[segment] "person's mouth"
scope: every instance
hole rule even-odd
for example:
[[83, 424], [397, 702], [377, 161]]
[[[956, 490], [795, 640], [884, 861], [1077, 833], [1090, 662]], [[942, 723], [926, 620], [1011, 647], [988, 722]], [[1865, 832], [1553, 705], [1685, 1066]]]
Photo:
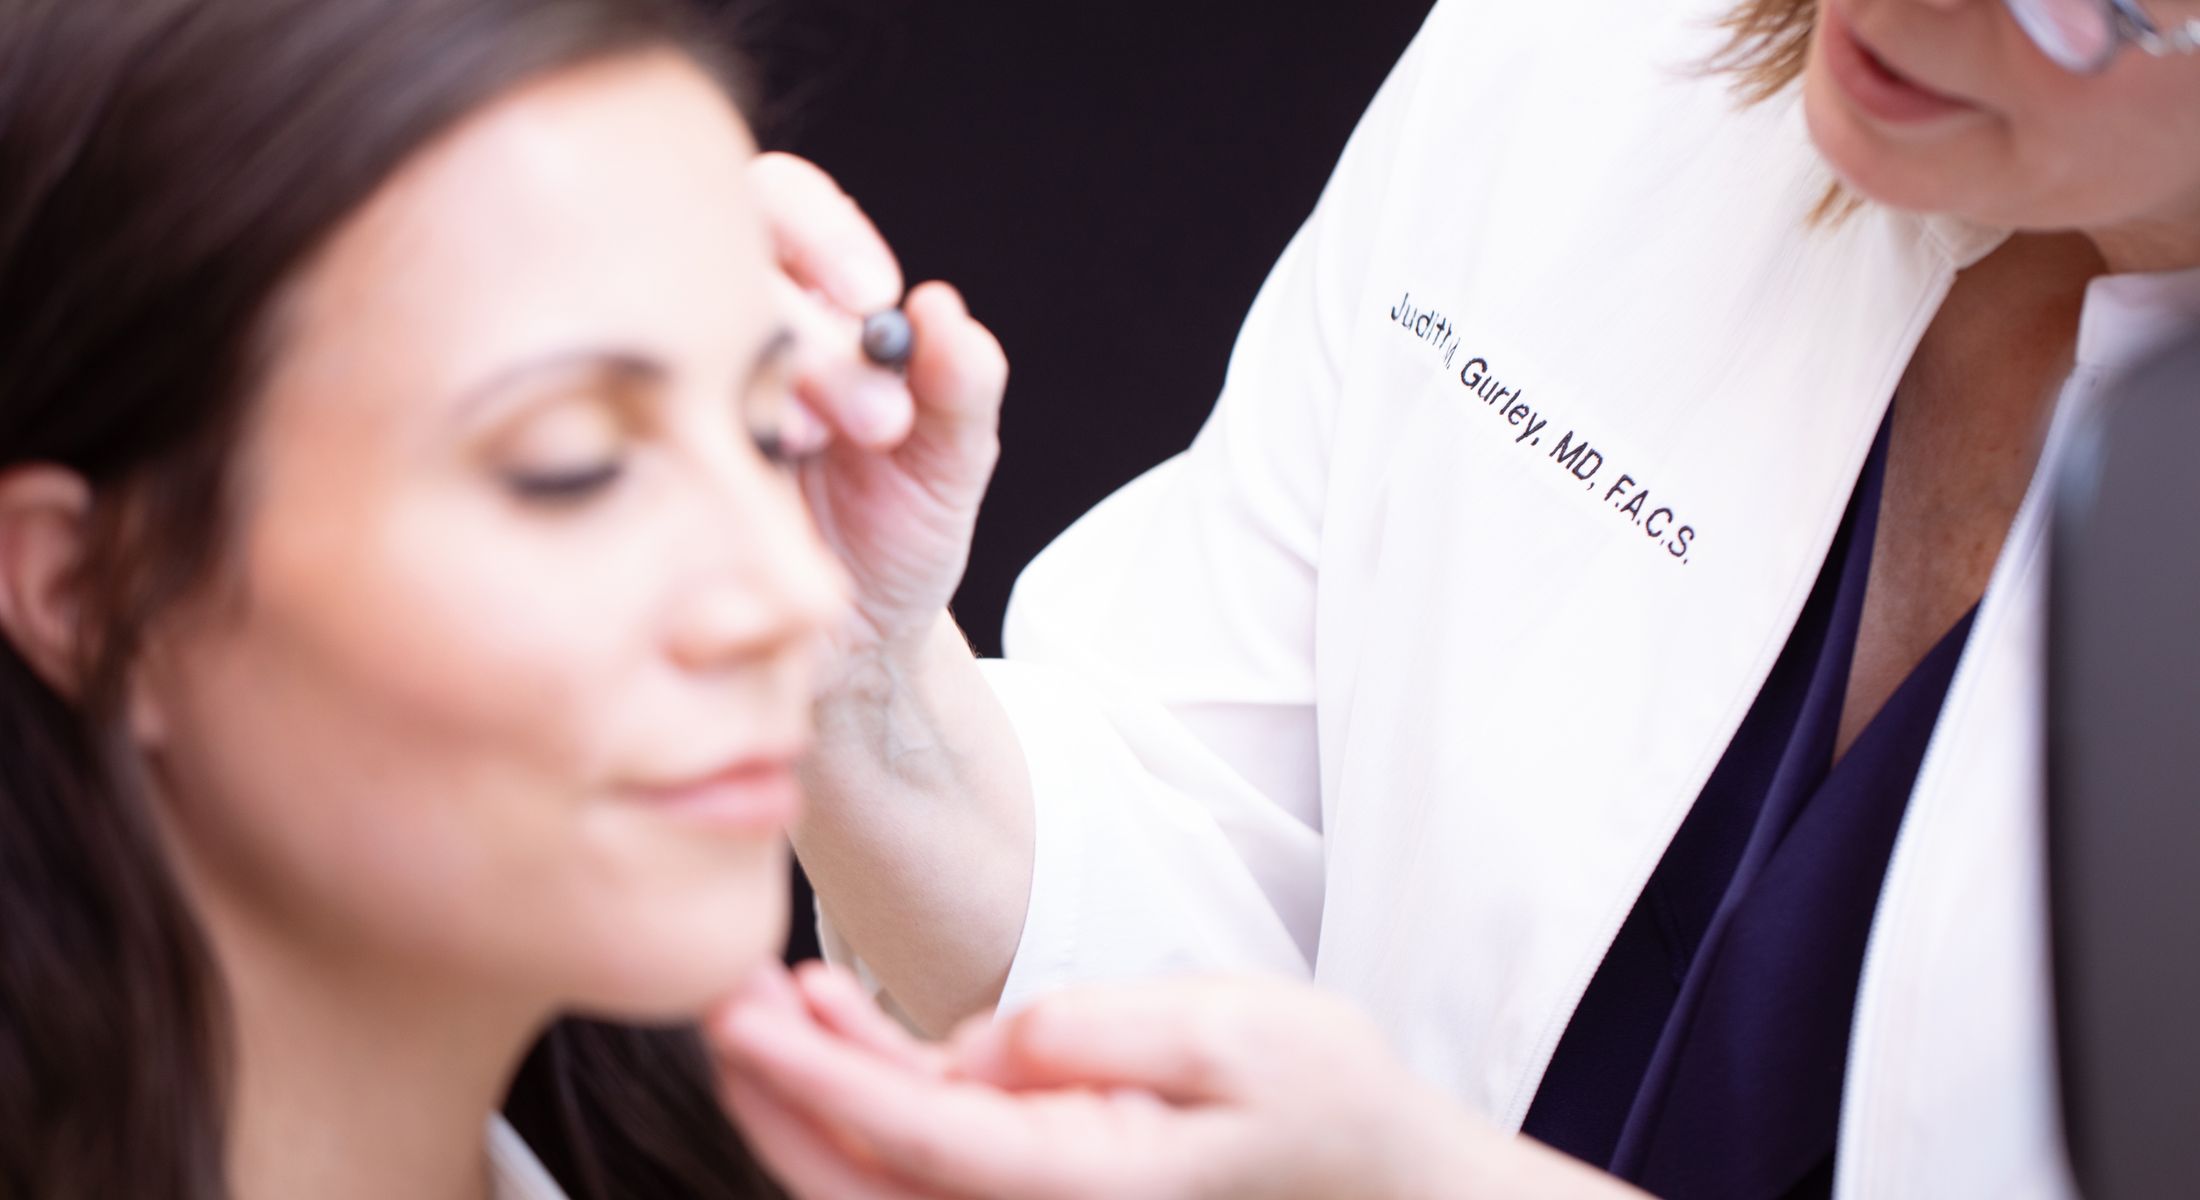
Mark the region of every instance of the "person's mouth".
[[626, 793], [634, 801], [679, 819], [733, 832], [756, 835], [776, 834], [792, 826], [802, 813], [803, 795], [795, 772], [808, 747], [793, 744], [740, 754], [719, 766], [692, 774], [628, 788]]
[[1839, 4], [1829, 3], [1821, 6], [1822, 36], [1825, 41], [1826, 66], [1833, 80], [1857, 109], [1870, 118], [1890, 125], [1914, 125], [1959, 114], [1978, 111], [1980, 106], [1931, 87], [1889, 62], [1886, 57], [1856, 34], [1848, 24]]

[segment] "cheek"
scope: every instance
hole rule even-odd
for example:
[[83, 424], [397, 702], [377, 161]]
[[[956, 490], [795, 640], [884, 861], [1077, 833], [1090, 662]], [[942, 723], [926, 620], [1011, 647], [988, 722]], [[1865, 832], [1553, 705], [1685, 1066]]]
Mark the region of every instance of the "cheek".
[[775, 948], [784, 924], [784, 870], [776, 844], [692, 837], [606, 797], [608, 775], [655, 672], [647, 638], [649, 598], [631, 572], [586, 572], [461, 503], [334, 512], [302, 502], [247, 542], [247, 599], [238, 617], [176, 648], [160, 701], [169, 733], [159, 758], [193, 877], [255, 921], [280, 914], [280, 937], [540, 995], [556, 1003], [655, 1013], [701, 1003]]
[[2063, 94], [2029, 112], [2025, 128], [2027, 167], [2055, 184], [2051, 199], [2064, 226], [2104, 228], [2135, 221], [2168, 221], [2189, 226], [2200, 220], [2200, 72], [2191, 58], [2153, 59], [2129, 50], [2108, 73], [2096, 79], [2072, 81]]

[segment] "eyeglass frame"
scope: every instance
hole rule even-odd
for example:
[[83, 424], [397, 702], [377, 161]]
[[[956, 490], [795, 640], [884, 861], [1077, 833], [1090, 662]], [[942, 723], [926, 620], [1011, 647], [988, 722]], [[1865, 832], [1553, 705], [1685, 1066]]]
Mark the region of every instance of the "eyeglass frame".
[[2018, 19], [2018, 24], [2051, 60], [2075, 74], [2092, 75], [2105, 71], [2128, 44], [2152, 56], [2163, 57], [2200, 52], [2200, 17], [2187, 18], [2181, 25], [2166, 30], [2159, 27], [2136, 0], [2097, 0], [2097, 5], [2110, 22], [2108, 40], [2095, 60], [2081, 64], [2069, 62], [2032, 30], [2032, 26], [2021, 10], [2022, 0], [2005, 0], [2006, 5]]

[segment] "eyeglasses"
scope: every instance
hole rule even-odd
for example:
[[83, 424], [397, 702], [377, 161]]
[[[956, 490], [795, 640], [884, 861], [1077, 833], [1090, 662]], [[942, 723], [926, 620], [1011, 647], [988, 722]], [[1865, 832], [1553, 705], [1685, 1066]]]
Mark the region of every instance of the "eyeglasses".
[[2157, 57], [2200, 51], [2200, 0], [2092, 0], [2004, 0], [2017, 22], [2050, 59], [2073, 73], [2090, 75], [2103, 71], [2127, 43]]

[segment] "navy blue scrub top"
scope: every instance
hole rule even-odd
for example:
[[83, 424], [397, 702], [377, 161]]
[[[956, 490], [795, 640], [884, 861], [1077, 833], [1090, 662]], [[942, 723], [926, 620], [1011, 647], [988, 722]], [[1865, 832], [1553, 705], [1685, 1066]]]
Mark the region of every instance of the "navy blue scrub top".
[[1625, 923], [1570, 1022], [1527, 1116], [1523, 1132], [1664, 1197], [1691, 1200], [1762, 1200], [1828, 1196], [1854, 1000], [1869, 928], [1906, 802], [1973, 618], [1967, 613], [1920, 662], [1836, 764], [1833, 755], [1872, 555], [1889, 433], [1883, 423], [1812, 594], [1772, 674]]

